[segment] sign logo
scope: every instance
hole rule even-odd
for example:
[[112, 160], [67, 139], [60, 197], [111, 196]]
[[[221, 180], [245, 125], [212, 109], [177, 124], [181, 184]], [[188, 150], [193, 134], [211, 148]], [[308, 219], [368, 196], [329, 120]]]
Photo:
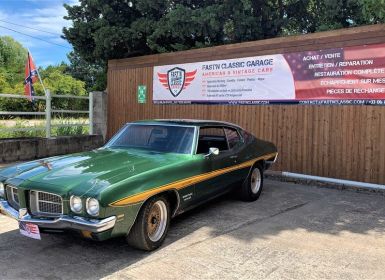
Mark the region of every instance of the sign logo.
[[145, 85], [139, 85], [137, 89], [137, 97], [138, 103], [142, 104], [146, 103], [147, 90], [147, 86]]
[[191, 71], [192, 72], [187, 72], [183, 69], [178, 67], [175, 67], [171, 69], [166, 73], [157, 73], [160, 82], [165, 88], [169, 90], [171, 94], [175, 97], [177, 97], [182, 91], [183, 90], [188, 87], [195, 78], [195, 77], [197, 70]]

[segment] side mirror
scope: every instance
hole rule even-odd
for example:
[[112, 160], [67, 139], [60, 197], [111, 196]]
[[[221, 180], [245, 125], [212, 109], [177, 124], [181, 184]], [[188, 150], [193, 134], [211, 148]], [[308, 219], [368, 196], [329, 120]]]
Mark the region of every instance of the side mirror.
[[209, 157], [211, 155], [219, 155], [219, 149], [215, 147], [210, 147], [209, 149], [209, 153], [205, 155], [205, 157]]

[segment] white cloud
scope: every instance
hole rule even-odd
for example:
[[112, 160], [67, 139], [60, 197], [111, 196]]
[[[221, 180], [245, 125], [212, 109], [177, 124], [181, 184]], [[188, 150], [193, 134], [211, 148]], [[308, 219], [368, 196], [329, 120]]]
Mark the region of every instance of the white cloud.
[[[79, 0], [16, 0], [12, 0], [12, 5], [0, 5], [0, 21], [0, 36], [8, 35], [12, 37], [32, 52], [36, 64], [43, 67], [54, 64], [59, 64], [62, 60], [67, 61], [66, 55], [71, 49], [71, 45], [65, 40], [60, 37], [63, 28], [71, 25], [71, 21], [66, 21], [63, 17], [68, 13], [62, 4], [66, 3], [71, 5], [78, 4]], [[28, 26], [38, 30], [29, 29], [22, 26]], [[37, 39], [36, 38], [51, 42], [47, 43]], [[56, 44], [68, 47], [66, 48], [57, 46]], [[25, 34], [17, 33], [9, 29], [14, 30]], [[56, 34], [50, 34], [45, 32], [51, 32]], [[29, 35], [37, 38], [27, 37]], [[28, 9], [24, 8], [28, 5]]]
[[[29, 26], [49, 32], [57, 33], [62, 34], [62, 28], [70, 25], [70, 22], [63, 18], [67, 13], [66, 9], [61, 5], [56, 6], [47, 8], [40, 8], [34, 9], [30, 12], [18, 15], [15, 19], [19, 18], [30, 19]], [[40, 33], [45, 34], [47, 33], [41, 32]]]
[[[0, 19], [10, 23], [0, 22], [0, 26], [3, 26], [33, 36], [58, 44], [67, 45], [69, 46], [67, 42], [61, 38], [63, 27], [67, 27], [71, 25], [71, 22], [66, 20], [63, 17], [68, 14], [66, 10], [63, 6], [63, 3], [74, 4], [78, 4], [78, 0], [69, 0], [60, 2], [54, 1], [46, 1], [26, 0], [30, 2], [36, 1], [44, 6], [28, 9], [28, 12], [14, 13], [8, 13], [0, 7]], [[1, 28], [0, 31], [0, 35], [10, 35], [14, 37], [18, 40], [29, 45], [30, 45], [29, 41], [35, 40], [31, 38], [26, 40], [25, 35], [24, 39], [20, 39], [23, 35], [15, 33], [15, 32]], [[34, 29], [29, 29], [15, 24], [26, 25]], [[46, 33], [48, 32], [54, 33], [55, 34]]]

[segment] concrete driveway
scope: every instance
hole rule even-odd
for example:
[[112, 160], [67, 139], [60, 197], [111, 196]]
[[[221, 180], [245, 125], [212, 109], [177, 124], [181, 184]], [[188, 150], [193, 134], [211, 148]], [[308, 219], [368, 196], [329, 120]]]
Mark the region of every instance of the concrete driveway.
[[31, 240], [19, 235], [16, 222], [0, 215], [0, 279], [94, 279], [98, 278], [113, 279], [283, 279], [385, 279], [385, 197], [378, 194], [359, 193], [285, 183], [266, 180], [264, 190], [259, 200], [253, 203], [244, 203], [225, 197], [175, 219], [172, 223], [168, 237], [163, 247], [152, 253], [141, 252], [130, 248], [120, 239], [100, 243], [84, 240], [67, 235], [44, 235], [41, 241]]

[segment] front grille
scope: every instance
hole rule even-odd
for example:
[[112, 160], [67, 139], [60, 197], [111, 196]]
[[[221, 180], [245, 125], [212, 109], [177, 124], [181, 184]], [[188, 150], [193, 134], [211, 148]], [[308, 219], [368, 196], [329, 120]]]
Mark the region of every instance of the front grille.
[[15, 187], [8, 185], [5, 186], [6, 193], [6, 197], [8, 202], [14, 209], [18, 210], [19, 208], [19, 202], [18, 189]]
[[37, 191], [30, 191], [30, 209], [32, 214], [35, 215], [60, 216], [63, 212], [63, 205], [61, 196], [54, 194], [45, 192]]

